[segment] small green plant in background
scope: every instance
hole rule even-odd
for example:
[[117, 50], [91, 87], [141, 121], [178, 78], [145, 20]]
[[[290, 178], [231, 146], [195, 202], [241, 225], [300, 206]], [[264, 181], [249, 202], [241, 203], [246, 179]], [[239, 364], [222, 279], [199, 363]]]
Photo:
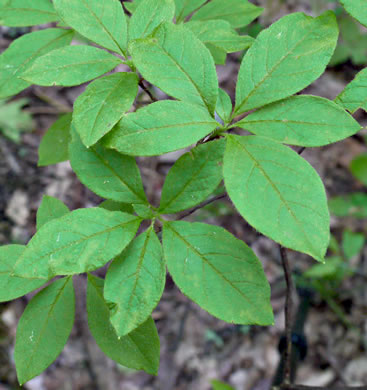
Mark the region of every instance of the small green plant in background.
[[23, 132], [27, 132], [33, 129], [34, 125], [31, 114], [21, 109], [28, 104], [28, 99], [19, 99], [19, 100], [8, 102], [4, 100], [0, 100], [0, 133], [14, 142], [19, 143]]
[[[72, 275], [87, 273], [87, 310], [89, 327], [97, 343], [107, 356], [125, 366], [156, 374], [159, 366], [159, 338], [151, 315], [163, 292], [167, 269], [182, 292], [214, 316], [231, 323], [273, 325], [269, 286], [259, 260], [247, 245], [219, 226], [181, 221], [179, 213], [197, 207], [215, 192], [223, 179], [226, 191], [238, 212], [256, 230], [287, 248], [307, 254], [323, 263], [329, 243], [329, 212], [323, 183], [314, 168], [290, 147], [318, 147], [342, 140], [358, 132], [361, 127], [349, 113], [366, 104], [365, 72], [361, 72], [335, 101], [308, 95], [295, 95], [317, 79], [324, 71], [333, 55], [338, 39], [338, 27], [334, 13], [329, 11], [315, 18], [299, 13], [287, 15], [253, 38], [237, 33], [263, 11], [246, 0], [191, 0], [141, 0], [123, 4], [133, 15], [128, 17], [118, 0], [33, 0], [2, 0], [1, 23], [10, 26], [28, 26], [57, 21], [59, 28], [47, 28], [27, 34], [14, 41], [0, 57], [0, 98], [14, 95], [33, 84], [44, 86], [74, 86], [91, 81], [75, 102], [73, 113], [61, 117], [46, 134], [41, 144], [39, 165], [44, 166], [67, 160], [82, 183], [106, 200], [98, 207], [70, 211], [60, 200], [45, 196], [37, 213], [37, 232], [26, 246], [12, 245], [0, 247], [0, 301], [8, 301], [46, 285], [30, 302], [18, 324], [15, 349], [16, 370], [21, 384], [41, 373], [62, 351], [73, 325], [75, 308]], [[192, 148], [176, 161], [166, 177], [159, 206], [148, 202], [135, 157], [156, 156], [188, 147]], [[215, 64], [224, 64], [227, 53], [246, 50], [237, 78], [235, 106], [225, 91], [219, 88]], [[363, 4], [343, 1], [347, 10], [365, 24]], [[130, 113], [139, 92], [139, 85], [153, 101]], [[157, 101], [146, 81], [167, 94], [171, 99]], [[111, 261], [105, 279], [90, 274]], [[75, 32], [88, 39], [81, 44], [71, 45]], [[105, 74], [124, 64], [131, 71]], [[148, 228], [136, 235], [143, 220], [150, 221]]]

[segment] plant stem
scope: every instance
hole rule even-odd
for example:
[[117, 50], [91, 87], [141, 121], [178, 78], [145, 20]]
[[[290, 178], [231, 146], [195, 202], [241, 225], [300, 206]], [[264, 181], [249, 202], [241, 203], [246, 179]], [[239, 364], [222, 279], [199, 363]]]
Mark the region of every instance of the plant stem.
[[157, 102], [158, 101], [151, 93], [148, 88], [144, 85], [143, 80], [144, 79], [140, 79], [139, 81], [139, 85], [148, 95], [153, 102]]
[[285, 248], [279, 245], [280, 253], [287, 287], [286, 291], [285, 314], [285, 322], [286, 344], [286, 348], [284, 354], [284, 384], [288, 386], [291, 382], [291, 364], [292, 342], [292, 323], [293, 301], [292, 299], [294, 288], [291, 271], [286, 250]]

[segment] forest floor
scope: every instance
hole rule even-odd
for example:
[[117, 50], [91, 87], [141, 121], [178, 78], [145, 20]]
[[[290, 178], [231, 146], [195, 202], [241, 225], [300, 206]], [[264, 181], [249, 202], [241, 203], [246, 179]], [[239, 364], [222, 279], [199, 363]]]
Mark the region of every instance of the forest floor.
[[[259, 235], [239, 216], [229, 201], [225, 198], [191, 215], [189, 220], [206, 222], [223, 226], [251, 246], [261, 260], [272, 289], [272, 304], [275, 316], [275, 325], [271, 327], [238, 326], [225, 323], [212, 317], [186, 298], [174, 285], [168, 275], [164, 296], [153, 314], [161, 340], [161, 366], [157, 377], [123, 368], [106, 358], [95, 344], [89, 332], [85, 314], [85, 276], [75, 277], [77, 296], [77, 314], [76, 323], [65, 349], [51, 367], [23, 387], [28, 390], [94, 390], [210, 390], [210, 379], [220, 379], [230, 384], [237, 390], [269, 390], [279, 361], [278, 342], [284, 331], [284, 309], [285, 283], [277, 244]], [[72, 171], [68, 162], [44, 168], [37, 167], [38, 147], [42, 136], [64, 108], [71, 108], [75, 99], [84, 89], [86, 85], [69, 89], [32, 87], [18, 95], [30, 99], [25, 109], [33, 115], [35, 123], [33, 132], [23, 133], [19, 145], [0, 135], [0, 245], [12, 243], [26, 243], [35, 232], [36, 211], [44, 194], [54, 196], [65, 202], [70, 209], [99, 205], [101, 199], [83, 186]], [[334, 384], [367, 385], [367, 247], [351, 260], [358, 273], [344, 279], [332, 296], [332, 305], [315, 292], [312, 297], [304, 329], [308, 344], [307, 356], [298, 366], [296, 383], [314, 386], [328, 386]], [[351, 160], [366, 150], [366, 145], [360, 135], [326, 147], [306, 149], [303, 155], [314, 167], [323, 179], [329, 197], [367, 190], [353, 178], [348, 169]], [[12, 356], [17, 322], [32, 293], [23, 298], [0, 306], [0, 390], [18, 389]], [[165, 175], [180, 153], [172, 153], [156, 158], [140, 158], [139, 162], [148, 198], [154, 205], [158, 202]], [[340, 66], [328, 69], [323, 76], [303, 92], [333, 99], [360, 68], [348, 62]], [[260, 22], [265, 26], [283, 14], [299, 10], [310, 12], [308, 2], [295, 2], [265, 1], [259, 2], [268, 7]], [[218, 67], [220, 85], [234, 98], [234, 90], [239, 64], [239, 55], [229, 55], [226, 67]], [[332, 218], [332, 232], [339, 242], [345, 229], [366, 233], [366, 221], [349, 218]], [[315, 262], [308, 257], [291, 251], [289, 255], [293, 272], [299, 276]], [[0, 38], [0, 52], [12, 42], [8, 31], [2, 28]], [[354, 116], [363, 126], [367, 126], [367, 116], [360, 111]], [[103, 277], [104, 268], [98, 273]], [[301, 300], [295, 297], [296, 304]]]

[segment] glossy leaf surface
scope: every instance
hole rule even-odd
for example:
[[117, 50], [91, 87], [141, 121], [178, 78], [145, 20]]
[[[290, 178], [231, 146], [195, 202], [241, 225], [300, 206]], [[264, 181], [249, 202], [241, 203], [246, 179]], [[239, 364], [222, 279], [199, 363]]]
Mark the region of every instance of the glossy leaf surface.
[[124, 55], [126, 53], [127, 41], [127, 24], [125, 15], [122, 8], [121, 3], [117, 0], [54, 0], [54, 5], [57, 11], [66, 24], [70, 26], [82, 35], [103, 47]]
[[213, 315], [227, 322], [239, 324], [248, 324], [269, 325], [273, 323], [273, 315], [270, 303], [270, 288], [263, 271], [261, 264], [250, 248], [243, 242], [237, 239], [221, 227], [199, 223], [177, 221], [165, 223], [163, 229], [163, 242], [164, 254], [170, 274], [177, 285], [183, 293]]
[[133, 73], [119, 72], [98, 79], [89, 84], [85, 91], [76, 100], [74, 104], [73, 123], [83, 142], [88, 147], [94, 144], [108, 132], [121, 118], [124, 113], [129, 110], [134, 101], [138, 91], [138, 76]]
[[124, 337], [118, 337], [110, 321], [110, 313], [109, 308], [103, 297], [103, 288], [104, 284], [103, 280], [94, 276], [89, 274], [88, 276], [87, 299], [88, 324], [91, 332], [98, 345], [107, 356], [121, 365], [137, 370], [143, 370], [152, 375], [157, 375], [159, 364], [159, 354], [160, 346], [158, 334], [153, 320], [150, 316], [145, 322], [136, 329]]
[[72, 141], [69, 149], [71, 166], [82, 183], [94, 192], [104, 198], [127, 203], [147, 203], [139, 169], [134, 158], [129, 156], [123, 155], [115, 151], [105, 148], [99, 144], [93, 146], [88, 148], [82, 143], [78, 134], [74, 133]]
[[70, 44], [73, 36], [73, 32], [69, 30], [57, 29], [47, 29], [26, 34], [12, 42], [12, 44], [0, 55], [0, 98], [4, 98], [15, 94], [28, 87], [30, 83], [20, 78], [24, 71], [31, 67], [35, 60], [39, 57], [53, 50]]
[[183, 100], [206, 107], [213, 115], [214, 111], [218, 92], [218, 84], [215, 66], [213, 59], [205, 45], [190, 31], [183, 25], [176, 25], [169, 23], [163, 23], [155, 32], [153, 37], [134, 41], [128, 47], [135, 65], [144, 78], [171, 96]]
[[38, 209], [36, 218], [37, 222], [37, 231], [46, 223], [52, 220], [63, 216], [69, 213], [70, 211], [64, 203], [58, 199], [51, 196], [44, 195], [41, 203]]
[[267, 29], [262, 31], [244, 57], [240, 69], [236, 89], [236, 114], [240, 114], [253, 109], [287, 97], [301, 90], [318, 78], [324, 71], [334, 51], [338, 37], [338, 28], [334, 13], [329, 11], [316, 18], [313, 18], [302, 13], [295, 13], [283, 17]]
[[26, 279], [12, 275], [17, 260], [24, 251], [26, 247], [22, 245], [5, 245], [0, 247], [0, 302], [10, 301], [26, 294], [42, 286], [45, 282], [45, 280], [30, 279]]
[[284, 246], [309, 255], [322, 262], [329, 243], [329, 216], [326, 196], [322, 181], [312, 166], [295, 152], [289, 148], [271, 140], [256, 136], [227, 136], [227, 145], [224, 158], [224, 179], [227, 192], [238, 211], [247, 222], [263, 234]]
[[247, 130], [255, 134], [288, 144], [309, 147], [321, 146], [336, 142], [348, 137], [356, 133], [360, 130], [360, 125], [343, 109], [333, 102], [327, 99], [315, 96], [305, 95], [298, 95], [266, 106], [252, 113], [236, 124], [237, 126]]
[[144, 38], [152, 33], [155, 28], [165, 21], [169, 22], [173, 19], [175, 12], [175, 7], [174, 0], [143, 0], [134, 12], [130, 20], [128, 32], [129, 37], [129, 41], [140, 38]]
[[217, 187], [222, 179], [222, 163], [225, 145], [225, 141], [221, 139], [217, 141], [212, 141], [198, 146], [194, 148], [189, 152], [180, 157], [171, 168], [164, 182], [159, 210], [163, 214], [175, 213], [187, 209], [196, 205], [207, 198]]
[[22, 78], [31, 83], [44, 86], [53, 86], [57, 85], [64, 86], [73, 86], [78, 85], [98, 77], [111, 70], [121, 63], [120, 59], [100, 49], [90, 46], [76, 45], [51, 51], [51, 52], [36, 59], [31, 67], [22, 74]]
[[72, 329], [74, 321], [75, 307], [75, 299], [72, 278], [64, 278], [56, 281], [39, 292], [28, 304], [19, 322], [17, 329], [14, 355], [18, 380], [21, 385], [38, 375], [48, 367], [57, 357], [61, 352], [65, 345]]
[[59, 163], [65, 161], [69, 159], [68, 151], [69, 143], [71, 139], [70, 130], [72, 117], [72, 113], [63, 115], [56, 121], [52, 124], [43, 137], [40, 144], [38, 152], [39, 155], [38, 166], [46, 166]]
[[58, 17], [51, 2], [48, 0], [12, 0], [7, 3], [4, 8], [1, 8], [0, 15], [0, 25], [12, 27], [23, 26], [31, 26], [58, 21]]
[[154, 103], [140, 109], [134, 113], [127, 114], [103, 140], [104, 145], [126, 154], [140, 156], [150, 156], [163, 154], [189, 146], [207, 135], [217, 127], [218, 123], [211, 117], [207, 111], [196, 105], [178, 101], [165, 100]]
[[165, 265], [163, 259], [161, 244], [152, 227], [141, 234], [114, 260], [110, 266], [106, 276], [104, 291], [104, 296], [107, 302], [113, 307], [111, 310], [111, 322], [115, 329], [118, 336], [125, 336], [146, 321], [158, 303], [162, 295], [165, 283], [166, 275]]
[[18, 260], [15, 266], [15, 275], [32, 278], [39, 278], [48, 279], [57, 275], [71, 275], [94, 270], [101, 267], [123, 250], [134, 237], [140, 223], [140, 218], [120, 212], [111, 212], [99, 207], [95, 208], [75, 210], [62, 217], [49, 222], [35, 234]]

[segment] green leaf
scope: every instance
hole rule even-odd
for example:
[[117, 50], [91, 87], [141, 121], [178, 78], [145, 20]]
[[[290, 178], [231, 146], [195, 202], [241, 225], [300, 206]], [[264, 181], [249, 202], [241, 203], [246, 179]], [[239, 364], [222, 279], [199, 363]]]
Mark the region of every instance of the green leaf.
[[151, 206], [152, 205], [144, 204], [134, 204], [133, 207], [135, 213], [143, 219], [147, 220], [151, 220], [155, 218], [157, 216], [156, 215]]
[[71, 166], [82, 183], [103, 198], [114, 200], [119, 202], [134, 203], [147, 203], [139, 170], [135, 160], [133, 157], [123, 155], [112, 150], [108, 150], [99, 144], [89, 148], [85, 147], [77, 133], [73, 131], [73, 135], [69, 150]]
[[218, 115], [223, 121], [225, 125], [229, 124], [231, 120], [232, 108], [232, 103], [231, 99], [227, 93], [223, 90], [219, 88], [218, 98], [216, 108], [216, 112]]
[[162, 191], [162, 195], [159, 210], [159, 212], [164, 214], [175, 213], [187, 209], [196, 205], [207, 198], [217, 187], [222, 179], [222, 163], [225, 145], [224, 138], [217, 141], [212, 141], [198, 146], [194, 148], [189, 152], [180, 157], [171, 168], [166, 178]]
[[356, 112], [360, 107], [367, 112], [367, 68], [365, 68], [356, 75], [356, 76], [335, 99], [335, 102], [339, 104], [346, 109], [352, 113]]
[[285, 16], [260, 33], [254, 43], [244, 57], [240, 69], [236, 89], [236, 107], [235, 111], [237, 115], [272, 102], [285, 98], [303, 89], [319, 77], [324, 71], [335, 49], [338, 37], [338, 28], [334, 12], [328, 11], [317, 18], [313, 18], [302, 13], [296, 13]]
[[207, 43], [206, 46], [210, 52], [216, 65], [225, 65], [226, 63], [226, 59], [227, 55], [226, 51], [218, 47], [211, 44], [212, 43]]
[[332, 257], [327, 257], [325, 263], [321, 264], [315, 264], [304, 273], [305, 277], [313, 279], [335, 279], [342, 268], [344, 264], [343, 259], [339, 256], [330, 256]]
[[333, 102], [327, 99], [315, 96], [305, 95], [298, 95], [266, 106], [249, 115], [235, 125], [258, 135], [263, 136], [286, 144], [310, 147], [321, 146], [336, 142], [357, 133], [361, 127], [345, 110]]
[[367, 186], [367, 153], [366, 153], [357, 157], [353, 160], [352, 161], [350, 165], [350, 169], [353, 175], [361, 182], [365, 185]]
[[363, 25], [367, 28], [367, 5], [366, 0], [340, 0], [341, 3], [345, 9], [350, 15], [356, 19]]
[[224, 229], [218, 226], [180, 221], [165, 223], [163, 227], [163, 242], [164, 254], [169, 271], [174, 281], [183, 293], [211, 314], [227, 322], [239, 324], [247, 324], [268, 325], [273, 324], [273, 315], [270, 303], [270, 288], [260, 262], [250, 248], [243, 242], [237, 239]]
[[133, 0], [133, 2], [124, 2], [124, 5], [127, 10], [131, 13], [134, 13], [137, 8], [144, 0]]
[[176, 16], [176, 23], [180, 23], [181, 22], [189, 15], [194, 11], [197, 9], [207, 1], [205, 0], [175, 0]]
[[42, 56], [52, 50], [69, 45], [73, 37], [73, 32], [69, 30], [55, 29], [47, 29], [26, 34], [14, 41], [0, 56], [0, 98], [3, 98], [14, 95], [31, 85], [28, 82], [19, 78], [34, 62], [38, 57]]
[[32, 66], [28, 68], [20, 77], [31, 83], [44, 86], [75, 86], [91, 80], [104, 74], [110, 71], [122, 62], [120, 59], [103, 50], [91, 46], [75, 45], [54, 50], [47, 54], [40, 57], [35, 60]]
[[36, 218], [37, 222], [37, 231], [45, 224], [50, 221], [58, 218], [69, 213], [70, 211], [68, 207], [64, 203], [58, 199], [51, 196], [44, 195], [41, 203], [38, 209]]
[[63, 349], [70, 335], [74, 323], [75, 307], [75, 296], [73, 286], [72, 277], [57, 280], [39, 292], [29, 303], [19, 321], [17, 329], [14, 356], [18, 380], [21, 385], [38, 375], [48, 367], [57, 357]]
[[127, 22], [120, 1], [116, 0], [54, 0], [54, 5], [57, 11], [65, 23], [70, 26], [83, 36], [96, 43], [108, 49], [126, 56], [127, 42]]
[[89, 84], [85, 91], [76, 100], [74, 104], [73, 123], [84, 144], [88, 147], [94, 144], [108, 132], [112, 129], [114, 125], [118, 122], [126, 111], [128, 111], [133, 103], [138, 92], [138, 76], [134, 73], [119, 72], [98, 79]]
[[208, 21], [193, 21], [185, 24], [205, 45], [210, 44], [223, 50], [228, 53], [244, 50], [250, 47], [255, 40], [248, 36], [240, 36], [231, 26], [229, 22], [222, 20], [210, 20]]
[[72, 116], [71, 112], [67, 114], [63, 115], [56, 121], [52, 124], [43, 137], [40, 144], [38, 152], [39, 156], [38, 162], [38, 166], [47, 166], [52, 164], [56, 164], [60, 162], [66, 161], [69, 159], [68, 150], [69, 143], [71, 139], [70, 130]]
[[111, 200], [105, 200], [98, 206], [110, 211], [121, 211], [125, 213], [133, 214], [134, 213], [134, 209], [132, 205], [130, 204], [118, 202]]
[[140, 38], [143, 38], [151, 34], [155, 28], [163, 22], [171, 22], [175, 13], [175, 7], [174, 0], [143, 0], [134, 12], [130, 20], [128, 32], [129, 41]]
[[15, 275], [30, 278], [48, 279], [57, 275], [71, 275], [91, 271], [101, 267], [123, 250], [135, 236], [141, 220], [139, 217], [119, 212], [113, 212], [97, 207], [98, 208], [81, 209], [75, 210], [59, 218], [49, 222], [35, 234], [16, 263], [14, 271]]
[[87, 295], [87, 302], [88, 322], [89, 328], [96, 342], [103, 352], [110, 358], [120, 364], [129, 368], [139, 370], [143, 370], [152, 375], [157, 375], [159, 366], [159, 354], [160, 346], [158, 334], [153, 320], [150, 316], [147, 321], [126, 336], [124, 337], [118, 337], [110, 321], [110, 314], [108, 306], [103, 297], [103, 280], [94, 276], [89, 274], [88, 276]]
[[271, 140], [256, 136], [231, 136], [227, 137], [227, 145], [224, 157], [224, 179], [227, 192], [238, 211], [247, 222], [263, 234], [284, 246], [309, 255], [322, 262], [329, 243], [329, 216], [325, 191], [321, 179], [311, 165], [289, 148]]
[[208, 113], [199, 106], [193, 105], [185, 102], [166, 100], [153, 103], [123, 117], [113, 130], [104, 138], [103, 142], [105, 146], [115, 149], [122, 153], [138, 156], [151, 156], [158, 155], [184, 148], [191, 145], [207, 135], [219, 125]]
[[11, 26], [9, 27], [26, 26], [31, 26], [58, 21], [58, 17], [51, 2], [48, 0], [12, 0], [2, 8], [1, 8], [0, 25]]
[[234, 388], [223, 382], [216, 380], [212, 380], [210, 381], [213, 388], [213, 390], [235, 390]]
[[221, 0], [212, 0], [196, 12], [190, 20], [199, 20], [204, 21], [214, 19], [220, 19], [228, 21], [233, 28], [237, 28], [246, 26], [259, 16], [262, 13], [263, 9], [252, 4], [246, 0], [229, 0], [225, 1]]
[[329, 201], [330, 212], [335, 215], [339, 217], [367, 218], [367, 194], [363, 193], [352, 193], [352, 194], [331, 198]]
[[363, 247], [366, 240], [365, 235], [362, 233], [356, 233], [350, 230], [347, 229], [343, 231], [342, 245], [343, 251], [345, 255], [348, 260], [352, 259], [355, 256], [359, 254]]
[[19, 143], [21, 139], [21, 133], [24, 132], [33, 130], [34, 126], [34, 122], [30, 113], [23, 110], [22, 108], [29, 103], [29, 99], [20, 99], [10, 102], [0, 101], [0, 133], [2, 133], [8, 138], [14, 142]]
[[214, 61], [208, 50], [202, 42], [190, 31], [183, 25], [175, 25], [171, 23], [163, 23], [155, 31], [153, 37], [133, 41], [128, 47], [135, 65], [144, 78], [171, 96], [183, 100], [206, 107], [210, 113], [214, 114], [218, 91], [218, 83]]
[[125, 336], [145, 322], [157, 305], [162, 295], [164, 288], [166, 276], [165, 264], [163, 260], [162, 249], [160, 242], [152, 227], [150, 228], [133, 240], [131, 244], [113, 261], [108, 270], [105, 281], [104, 294], [105, 299], [112, 308], [110, 318], [111, 322], [115, 329], [118, 336]]
[[6, 245], [4, 246], [0, 246], [0, 302], [4, 302], [12, 300], [22, 296], [42, 286], [45, 282], [45, 280], [30, 279], [26, 279], [15, 276], [13, 274], [14, 267], [17, 260], [22, 254], [26, 247], [22, 245]]

